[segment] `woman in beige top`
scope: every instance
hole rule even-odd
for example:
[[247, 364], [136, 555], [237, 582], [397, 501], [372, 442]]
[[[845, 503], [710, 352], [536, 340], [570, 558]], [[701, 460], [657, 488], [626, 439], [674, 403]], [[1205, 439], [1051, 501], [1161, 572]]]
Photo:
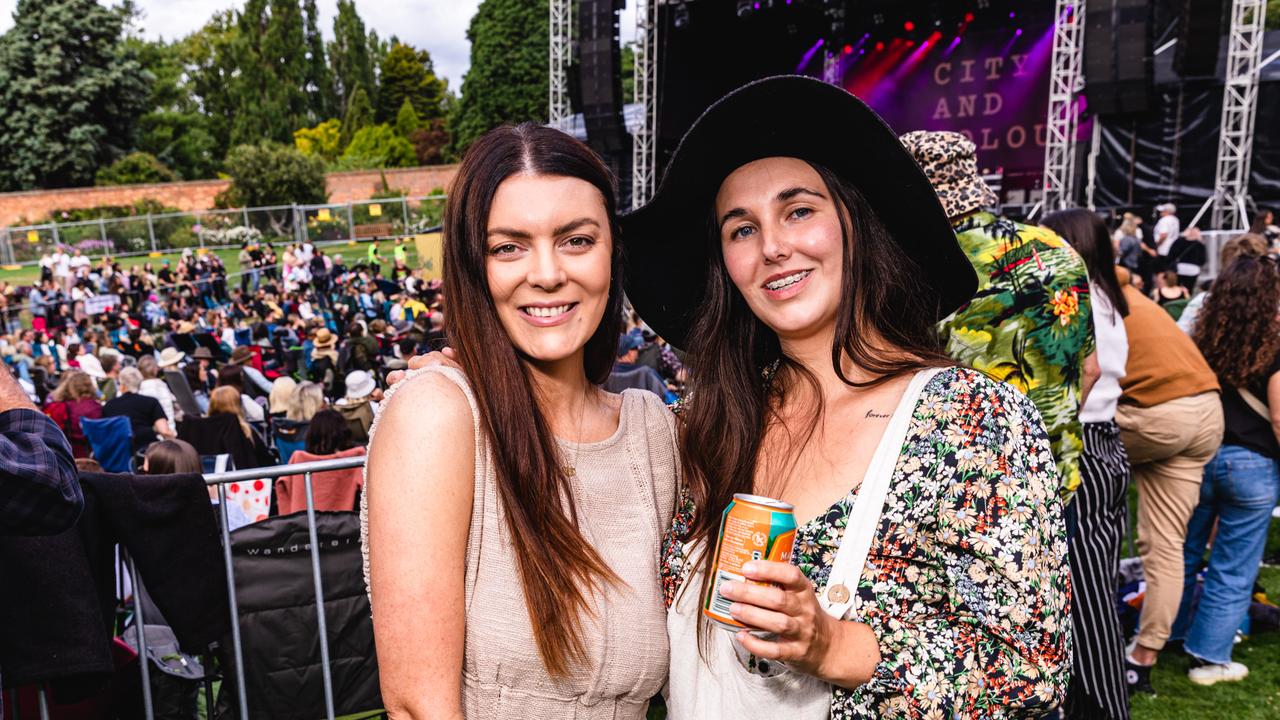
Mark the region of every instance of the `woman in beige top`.
[[599, 390], [613, 363], [623, 307], [614, 197], [610, 173], [588, 148], [563, 133], [529, 123], [494, 130], [471, 147], [452, 186], [445, 215], [444, 288], [452, 308], [447, 327], [460, 369], [437, 367], [415, 370], [394, 386], [374, 424], [366, 476], [364, 546], [384, 700], [392, 718], [642, 718], [667, 675], [668, 649], [658, 567], [660, 535], [671, 520], [676, 471], [674, 419], [654, 395], [633, 390], [617, 396]]

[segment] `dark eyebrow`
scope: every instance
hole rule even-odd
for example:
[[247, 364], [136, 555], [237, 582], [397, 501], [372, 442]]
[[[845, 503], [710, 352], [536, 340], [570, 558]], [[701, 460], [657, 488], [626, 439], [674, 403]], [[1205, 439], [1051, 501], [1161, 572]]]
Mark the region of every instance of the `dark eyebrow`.
[[[585, 225], [592, 225], [598, 228], [600, 227], [599, 223], [594, 219], [587, 217], [581, 217], [557, 227], [553, 232], [553, 236], [560, 236], [573, 231]], [[532, 235], [526, 231], [502, 227], [488, 228], [488, 235], [502, 235], [521, 240], [528, 240], [532, 238]]]
[[556, 228], [553, 232], [553, 236], [557, 237], [566, 234], [586, 225], [596, 226], [597, 230], [600, 226], [596, 220], [588, 217], [582, 217], [564, 224]]
[[504, 235], [516, 239], [528, 240], [532, 237], [530, 234], [524, 231], [500, 227], [496, 227], [488, 229], [488, 235]]
[[[801, 186], [797, 186], [780, 191], [775, 198], [775, 202], [786, 202], [802, 194], [808, 194], [824, 200], [826, 199], [825, 195], [815, 190]], [[725, 213], [720, 219], [719, 223], [720, 227], [732, 219], [745, 216], [748, 212], [742, 208], [735, 208]]]
[[809, 194], [825, 200], [826, 198], [823, 194], [815, 190], [798, 186], [781, 191], [774, 199], [778, 202], [784, 202], [792, 199], [798, 195], [803, 194]]

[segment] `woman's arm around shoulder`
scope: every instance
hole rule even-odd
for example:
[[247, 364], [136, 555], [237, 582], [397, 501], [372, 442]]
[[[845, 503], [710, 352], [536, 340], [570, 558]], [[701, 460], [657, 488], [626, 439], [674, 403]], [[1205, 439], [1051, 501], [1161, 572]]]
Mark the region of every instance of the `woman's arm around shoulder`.
[[383, 698], [391, 718], [461, 718], [461, 677], [464, 647], [466, 551], [474, 491], [475, 445], [471, 408], [461, 388], [439, 372], [424, 372], [403, 382], [382, 409], [370, 449], [367, 472], [368, 531], [367, 546], [371, 600]]

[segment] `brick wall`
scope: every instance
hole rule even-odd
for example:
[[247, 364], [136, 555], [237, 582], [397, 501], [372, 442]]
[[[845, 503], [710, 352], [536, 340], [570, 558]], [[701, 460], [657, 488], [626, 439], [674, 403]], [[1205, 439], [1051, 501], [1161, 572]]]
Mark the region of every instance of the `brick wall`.
[[[0, 193], [0, 227], [17, 224], [24, 221], [47, 222], [52, 210], [88, 208], [103, 205], [127, 205], [146, 198], [154, 199], [164, 205], [186, 211], [195, 211], [213, 208], [215, 196], [230, 184], [225, 180], [205, 180], [188, 182], [81, 188]], [[406, 190], [412, 197], [426, 195], [438, 187], [448, 187], [457, 171], [456, 165], [366, 171], [330, 172], [325, 179], [331, 202], [338, 203], [367, 199], [382, 186], [383, 174], [390, 188]]]

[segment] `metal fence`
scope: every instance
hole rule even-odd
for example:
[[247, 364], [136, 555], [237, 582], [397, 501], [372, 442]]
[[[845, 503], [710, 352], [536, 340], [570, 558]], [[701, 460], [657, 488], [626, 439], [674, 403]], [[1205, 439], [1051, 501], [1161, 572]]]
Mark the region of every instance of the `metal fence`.
[[[321, 574], [312, 478], [313, 473], [362, 467], [366, 457], [355, 457], [233, 471], [204, 475], [205, 484], [217, 487], [224, 563], [231, 620], [231, 632], [236, 691], [235, 706], [241, 720], [250, 718], [245, 685], [243, 651], [239, 622], [227, 509], [226, 484], [259, 480], [270, 480], [289, 475], [302, 475], [304, 479], [313, 585], [315, 599], [325, 706], [328, 720], [335, 719], [332, 678], [324, 604], [324, 592]], [[138, 628], [139, 656], [144, 709], [146, 720], [154, 720], [146, 639], [143, 603], [138, 600], [138, 590], [141, 586], [136, 566], [130, 557], [128, 565], [135, 596], [134, 626]], [[212, 703], [210, 698], [206, 703], [207, 717], [212, 717]], [[43, 692], [41, 698], [42, 717], [45, 717]]]
[[446, 195], [438, 194], [425, 196], [396, 197], [339, 203], [290, 205], [190, 212], [162, 213], [61, 223], [57, 222], [0, 228], [0, 265], [33, 265], [45, 254], [57, 248], [80, 251], [85, 257], [125, 257], [164, 253], [189, 248], [237, 248], [246, 240], [278, 242], [321, 242], [409, 236], [440, 226]]

